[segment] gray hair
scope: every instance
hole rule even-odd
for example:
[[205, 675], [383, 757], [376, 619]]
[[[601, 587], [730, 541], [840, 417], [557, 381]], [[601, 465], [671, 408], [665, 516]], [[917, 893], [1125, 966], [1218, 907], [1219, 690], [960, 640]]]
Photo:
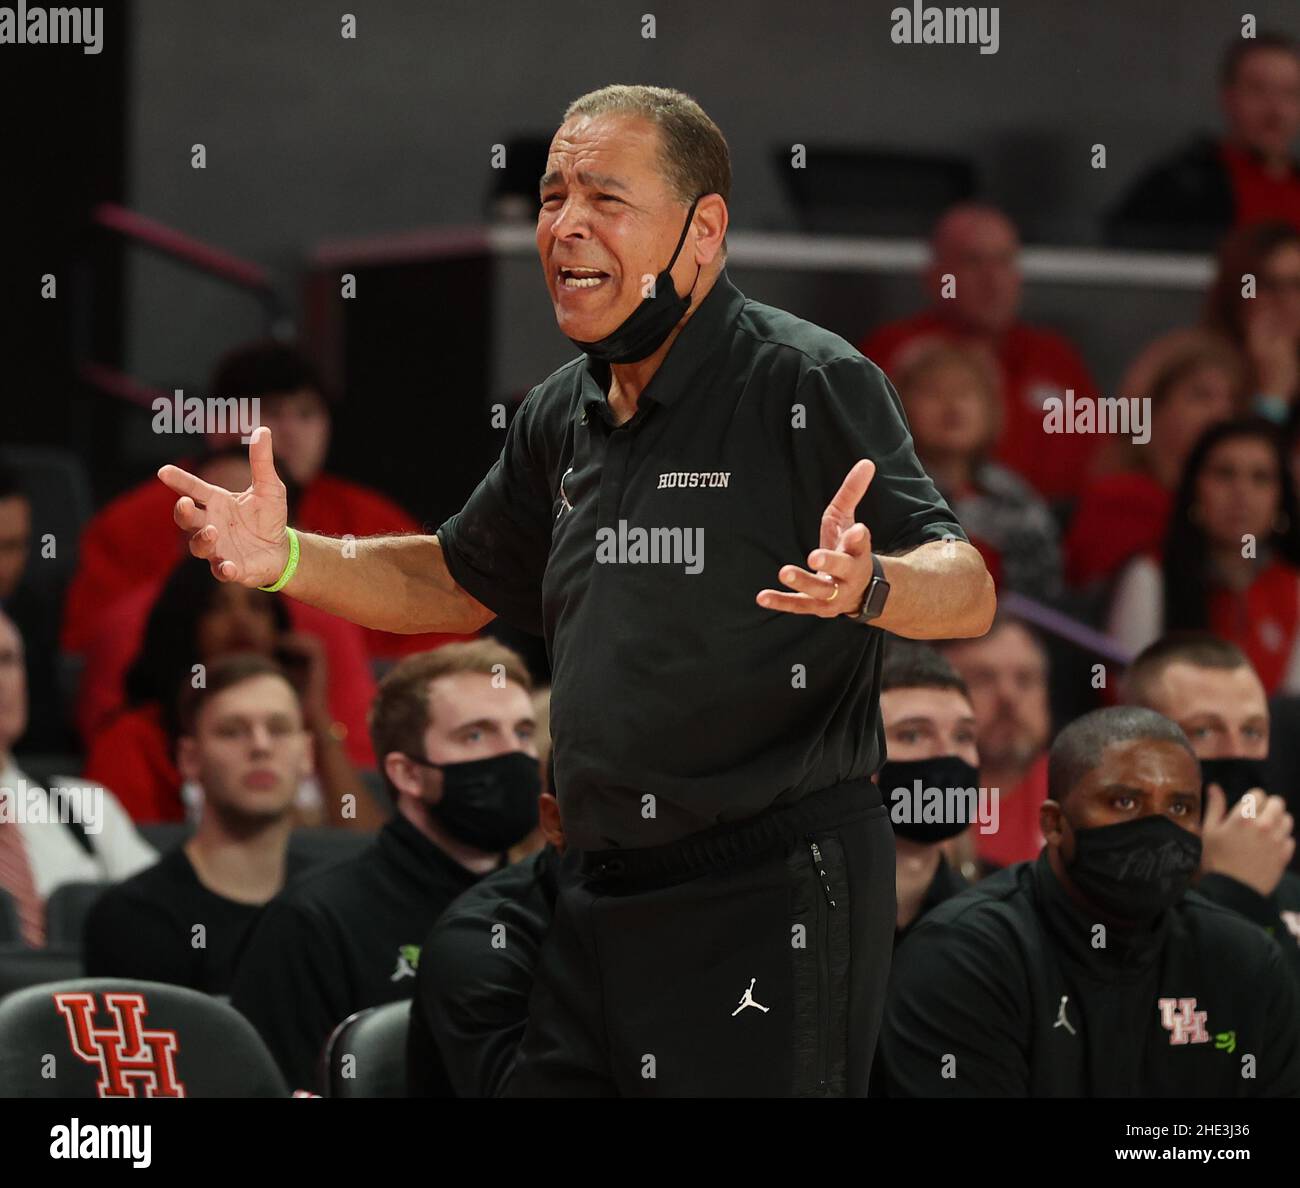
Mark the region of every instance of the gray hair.
[[706, 194], [716, 193], [729, 202], [732, 174], [728, 145], [719, 128], [694, 99], [678, 90], [651, 86], [615, 84], [584, 94], [570, 103], [564, 114], [565, 121], [579, 116], [621, 115], [638, 117], [656, 125], [660, 134], [663, 172], [678, 199], [687, 204]]

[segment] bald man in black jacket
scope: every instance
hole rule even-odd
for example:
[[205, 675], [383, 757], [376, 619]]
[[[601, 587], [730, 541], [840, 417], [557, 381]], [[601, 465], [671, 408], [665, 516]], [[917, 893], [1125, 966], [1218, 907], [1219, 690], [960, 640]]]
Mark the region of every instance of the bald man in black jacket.
[[1201, 782], [1198, 763], [1182, 730], [1152, 710], [1119, 706], [1085, 715], [1060, 733], [1049, 758], [1049, 799], [1043, 807], [1044, 850], [1036, 861], [1015, 865], [931, 911], [896, 953], [882, 1038], [886, 1088], [891, 1096], [1300, 1097], [1300, 1000], [1276, 943], [1254, 924], [1186, 889], [1200, 861]]

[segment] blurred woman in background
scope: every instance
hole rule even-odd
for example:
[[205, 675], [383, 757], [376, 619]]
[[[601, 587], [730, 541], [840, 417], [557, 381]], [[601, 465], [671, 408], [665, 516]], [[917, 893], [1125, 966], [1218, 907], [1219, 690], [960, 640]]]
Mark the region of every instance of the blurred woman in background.
[[1194, 446], [1176, 496], [1161, 556], [1145, 554], [1129, 562], [1118, 581], [1109, 619], [1109, 634], [1135, 654], [1168, 630], [1205, 629], [1237, 645], [1247, 654], [1269, 693], [1300, 693], [1300, 518], [1277, 427], [1263, 418], [1253, 417], [1213, 425]]
[[897, 384], [918, 457], [982, 556], [999, 590], [1009, 590], [1049, 601], [1061, 593], [1062, 571], [1058, 530], [1049, 508], [1024, 479], [989, 458], [1000, 432], [1002, 403], [995, 369], [981, 356], [963, 347], [930, 343], [896, 368]]
[[[325, 647], [319, 636], [292, 628], [286, 603], [262, 591], [216, 582], [206, 561], [189, 558], [176, 566], [152, 605], [139, 649], [125, 676], [125, 706], [94, 736], [84, 774], [112, 789], [132, 817], [139, 822], [180, 821], [195, 807], [184, 804], [181, 777], [173, 758], [179, 731], [178, 705], [181, 688], [202, 676], [203, 668], [222, 656], [248, 651], [274, 658], [282, 665], [301, 697], [305, 723], [314, 738], [317, 782], [305, 787], [299, 804], [302, 824], [376, 825], [371, 800], [340, 742], [344, 734], [335, 721], [339, 708], [350, 720], [346, 728], [364, 734], [364, 711], [342, 704], [332, 691]], [[360, 637], [356, 637], [354, 663], [334, 683], [340, 695], [351, 696], [359, 685], [374, 689]], [[357, 812], [345, 817], [338, 810], [342, 796], [353, 794]]]
[[1085, 485], [1066, 537], [1067, 580], [1081, 590], [1113, 579], [1123, 565], [1136, 556], [1158, 550], [1166, 532], [1174, 494], [1193, 445], [1210, 425], [1239, 414], [1246, 385], [1246, 364], [1240, 353], [1221, 335], [1204, 329], [1190, 328], [1172, 331], [1147, 345], [1129, 369], [1116, 394], [1123, 398], [1148, 398], [1151, 402], [1149, 441], [1139, 444], [1124, 436], [1109, 441], [1098, 463], [1098, 474]]

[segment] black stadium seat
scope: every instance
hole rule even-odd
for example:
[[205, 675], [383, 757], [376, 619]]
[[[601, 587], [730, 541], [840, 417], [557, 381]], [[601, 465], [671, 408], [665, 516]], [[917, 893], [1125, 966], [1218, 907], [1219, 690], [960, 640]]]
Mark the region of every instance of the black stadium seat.
[[[134, 980], [82, 978], [29, 987], [0, 1001], [0, 1097], [82, 1098], [113, 1097], [287, 1097], [290, 1093], [272, 1058], [250, 1023], [229, 1006], [188, 988]], [[49, 1055], [55, 1058], [50, 1076]]]
[[46, 902], [46, 933], [47, 943], [57, 946], [62, 945], [77, 947], [81, 945], [85, 919], [92, 905], [111, 884], [105, 881], [62, 883], [52, 891]]
[[411, 1003], [404, 1001], [366, 1009], [352, 1015], [336, 1028], [326, 1043], [323, 1058], [325, 1066], [323, 1081], [326, 1096], [349, 1098], [403, 1098], [407, 1096], [406, 1049]]
[[193, 832], [192, 826], [185, 822], [153, 822], [136, 824], [136, 829], [142, 838], [161, 854], [170, 851], [186, 840]]
[[19, 943], [21, 939], [20, 925], [16, 905], [9, 893], [0, 888], [0, 945]]
[[0, 999], [13, 992], [43, 983], [63, 981], [81, 976], [84, 970], [79, 946], [50, 947], [33, 949], [20, 942], [0, 945]]

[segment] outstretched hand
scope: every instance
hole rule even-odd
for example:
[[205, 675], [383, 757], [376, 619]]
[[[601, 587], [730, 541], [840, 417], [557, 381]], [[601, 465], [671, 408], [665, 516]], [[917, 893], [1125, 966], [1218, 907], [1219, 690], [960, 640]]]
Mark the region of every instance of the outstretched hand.
[[164, 465], [157, 476], [180, 496], [172, 513], [177, 526], [190, 535], [189, 548], [193, 556], [207, 560], [216, 579], [252, 587], [272, 585], [279, 577], [288, 558], [286, 487], [274, 470], [271, 431], [263, 426], [254, 430], [250, 443], [251, 486], [238, 495], [209, 483], [174, 465]]
[[855, 464], [822, 515], [819, 545], [807, 558], [808, 570], [789, 564], [779, 571], [777, 578], [795, 594], [768, 588], [759, 592], [755, 601], [767, 609], [827, 618], [858, 610], [873, 575], [871, 534], [866, 526], [853, 517], [875, 474], [875, 463], [865, 458]]

